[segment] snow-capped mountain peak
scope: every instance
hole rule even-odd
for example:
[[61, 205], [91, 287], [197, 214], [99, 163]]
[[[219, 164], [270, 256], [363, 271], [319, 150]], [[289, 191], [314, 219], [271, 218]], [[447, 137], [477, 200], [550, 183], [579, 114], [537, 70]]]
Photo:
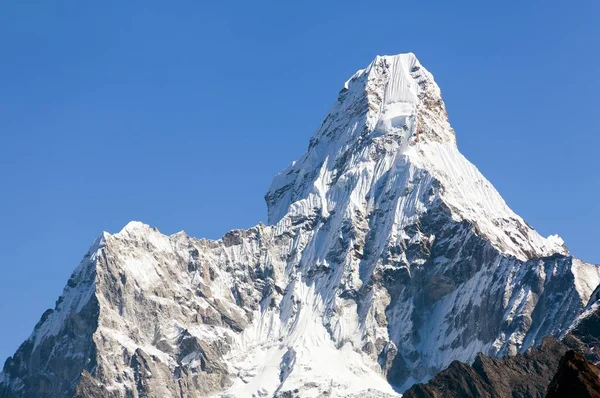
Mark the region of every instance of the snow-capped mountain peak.
[[[544, 239], [509, 208], [495, 189], [458, 150], [454, 132], [449, 123], [440, 90], [430, 73], [420, 65], [413, 53], [391, 56], [378, 56], [364, 69], [359, 70], [345, 84], [330, 112], [312, 138], [308, 152], [275, 178], [266, 196], [269, 212], [269, 222], [276, 223], [287, 214], [309, 214], [317, 207], [323, 216], [328, 216], [332, 210], [367, 213], [374, 187], [390, 174], [400, 183], [391, 188], [396, 196], [401, 196], [407, 187], [414, 188], [418, 183], [410, 176], [417, 170], [424, 170], [440, 184], [439, 194], [442, 200], [452, 211], [457, 220], [465, 220], [475, 224], [479, 233], [504, 253], [523, 259], [568, 252], [560, 238]], [[416, 216], [428, 208], [424, 203], [412, 202], [397, 210], [397, 214]]]
[[194, 239], [181, 232], [168, 237], [140, 222], [131, 222], [117, 234], [104, 233], [72, 275], [54, 311], [45, 313], [31, 336], [5, 365], [0, 387], [7, 397], [49, 396], [120, 397], [291, 396], [392, 396], [419, 381], [426, 381], [454, 360], [471, 361], [479, 351], [492, 356], [511, 355], [540, 343], [544, 335], [564, 335], [584, 309], [600, 279], [599, 268], [570, 257], [560, 237], [543, 238], [508, 207], [493, 186], [460, 154], [437, 84], [413, 54], [377, 57], [364, 69], [359, 70], [344, 85], [332, 109], [312, 137], [307, 152], [276, 177], [266, 195], [269, 224], [229, 232], [219, 240]]

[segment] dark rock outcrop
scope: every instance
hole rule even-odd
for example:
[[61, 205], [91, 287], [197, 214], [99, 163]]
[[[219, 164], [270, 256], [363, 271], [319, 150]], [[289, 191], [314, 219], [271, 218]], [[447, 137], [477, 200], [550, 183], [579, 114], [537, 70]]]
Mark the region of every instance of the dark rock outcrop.
[[437, 375], [428, 383], [415, 385], [403, 394], [405, 398], [463, 397], [544, 397], [547, 386], [550, 382], [559, 363], [560, 359], [567, 350], [567, 346], [551, 337], [544, 339], [540, 347], [531, 349], [522, 354], [502, 359], [495, 359], [479, 354], [473, 364], [469, 365], [455, 360], [448, 368]]
[[547, 398], [572, 397], [579, 397], [600, 398], [600, 369], [587, 361], [583, 355], [570, 349], [562, 358], [557, 372], [551, 382], [547, 394]]
[[[591, 311], [577, 323], [575, 327], [560, 341], [550, 337], [545, 338], [540, 346], [518, 355], [498, 360], [479, 354], [474, 363], [470, 365], [456, 361], [425, 384], [417, 384], [404, 393], [404, 398], [463, 397], [600, 397], [600, 370], [597, 366], [600, 352], [600, 308]], [[592, 296], [587, 307], [592, 309], [599, 296], [596, 291]]]

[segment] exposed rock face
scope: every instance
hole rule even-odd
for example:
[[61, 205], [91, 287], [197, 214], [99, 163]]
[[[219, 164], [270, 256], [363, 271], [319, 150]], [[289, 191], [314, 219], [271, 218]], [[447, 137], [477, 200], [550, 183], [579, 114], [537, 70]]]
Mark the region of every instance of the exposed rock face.
[[[191, 238], [183, 233], [166, 236], [141, 223], [131, 222], [119, 234], [103, 234], [71, 277], [54, 311], [45, 314], [28, 340], [6, 364], [0, 378], [0, 397], [83, 397], [328, 396], [392, 396], [418, 382], [425, 381], [454, 361], [472, 362], [479, 352], [495, 357], [521, 352], [540, 343], [545, 335], [564, 335], [582, 311], [600, 280], [599, 268], [569, 256], [560, 237], [543, 238], [510, 209], [489, 182], [459, 153], [437, 84], [412, 54], [376, 58], [367, 68], [356, 73], [345, 85], [328, 116], [312, 138], [307, 153], [276, 177], [266, 196], [270, 224], [232, 231], [217, 241]], [[482, 364], [483, 371], [497, 365], [492, 362]]]
[[473, 364], [469, 365], [455, 360], [447, 369], [441, 372], [426, 384], [416, 384], [406, 391], [403, 397], [407, 398], [462, 397], [544, 397], [547, 387], [558, 367], [560, 359], [567, 350], [566, 346], [553, 338], [548, 336], [539, 347], [533, 348], [522, 354], [502, 359], [495, 359], [479, 354]]
[[581, 316], [577, 320], [569, 333], [565, 336], [564, 341], [568, 346], [578, 350], [585, 355], [588, 361], [589, 361], [597, 366], [600, 365], [600, 287], [598, 287], [592, 295], [586, 308]]
[[598, 352], [600, 352], [600, 312], [597, 289], [590, 299], [590, 303], [567, 335], [560, 342], [552, 337], [545, 338], [540, 346], [529, 350], [525, 353], [497, 361], [480, 353], [472, 365], [456, 361], [425, 384], [416, 384], [404, 393], [404, 398], [420, 397], [544, 397], [548, 391], [548, 396], [561, 397], [571, 396], [581, 397], [600, 396], [600, 380], [597, 376], [600, 372], [594, 363], [598, 364]]
[[552, 398], [567, 397], [596, 398], [600, 398], [600, 369], [590, 363], [580, 354], [570, 349], [561, 360], [559, 368], [548, 389], [547, 397]]

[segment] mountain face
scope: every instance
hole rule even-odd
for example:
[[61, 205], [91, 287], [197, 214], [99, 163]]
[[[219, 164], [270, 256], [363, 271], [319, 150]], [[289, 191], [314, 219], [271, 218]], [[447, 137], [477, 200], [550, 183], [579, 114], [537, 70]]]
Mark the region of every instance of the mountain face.
[[453, 398], [464, 398], [468, 397], [479, 398], [514, 397], [544, 397], [551, 381], [559, 366], [561, 359], [569, 349], [552, 337], [546, 337], [540, 346], [533, 348], [522, 354], [501, 359], [494, 359], [479, 353], [472, 365], [456, 361], [452, 362], [447, 369], [439, 373], [426, 384], [415, 384], [403, 394], [403, 398], [434, 398], [438, 397]]
[[426, 384], [415, 384], [403, 394], [403, 398], [468, 397], [478, 398], [513, 397], [600, 397], [600, 331], [600, 304], [598, 300], [600, 288], [597, 288], [584, 312], [560, 341], [550, 336], [545, 338], [540, 346], [528, 350], [524, 353], [502, 359], [494, 359], [480, 353], [471, 365], [454, 360], [447, 369], [439, 373]]
[[135, 221], [116, 234], [105, 233], [95, 242], [69, 280], [54, 310], [48, 310], [0, 374], [0, 397], [236, 397], [253, 396], [310, 397], [343, 396], [380, 397], [395, 396], [417, 382], [425, 382], [454, 361], [472, 362], [479, 352], [492, 357], [514, 355], [540, 344], [546, 335], [562, 337], [579, 318], [600, 280], [600, 268], [571, 257], [559, 236], [542, 237], [509, 208], [491, 184], [460, 154], [437, 84], [413, 54], [379, 57], [347, 80], [331, 110], [312, 137], [306, 154], [276, 177], [266, 195], [269, 224], [230, 232], [218, 240], [195, 239], [182, 232], [169, 236]]
[[557, 398], [569, 396], [581, 397], [600, 398], [600, 369], [586, 361], [582, 355], [574, 351], [568, 351], [562, 359], [557, 373], [553, 379], [549, 387], [547, 397], [550, 398]]

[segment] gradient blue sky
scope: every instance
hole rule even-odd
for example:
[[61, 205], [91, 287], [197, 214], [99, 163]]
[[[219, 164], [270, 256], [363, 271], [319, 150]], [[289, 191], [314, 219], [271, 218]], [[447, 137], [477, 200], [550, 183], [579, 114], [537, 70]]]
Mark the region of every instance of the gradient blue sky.
[[44, 310], [53, 306], [74, 267], [101, 231], [116, 232], [131, 219], [141, 220], [168, 234], [184, 229], [193, 236], [217, 238], [230, 229], [249, 227], [267, 218], [263, 196], [273, 176], [305, 151], [308, 140], [332, 104], [343, 82], [356, 70], [367, 65], [375, 55], [413, 51], [440, 83], [461, 150], [492, 181], [512, 208], [543, 234], [560, 233], [575, 256], [600, 263], [598, 180], [600, 61], [600, 1], [537, 0], [492, 2], [472, 1], [281, 2], [115, 1], [98, 2], [9, 0], [1, 3], [0, 24], [0, 362], [12, 353], [29, 334]]

